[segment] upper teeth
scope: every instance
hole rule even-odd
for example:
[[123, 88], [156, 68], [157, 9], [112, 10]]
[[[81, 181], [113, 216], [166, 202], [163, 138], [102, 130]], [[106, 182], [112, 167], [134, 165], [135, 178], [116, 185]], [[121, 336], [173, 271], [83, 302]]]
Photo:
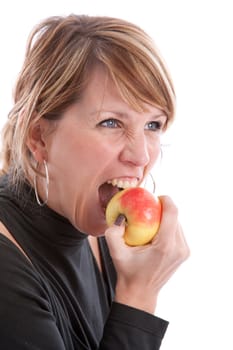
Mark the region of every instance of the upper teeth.
[[133, 181], [126, 180], [112, 179], [114, 180], [109, 180], [108, 183], [114, 185], [112, 186], [117, 186], [118, 188], [122, 188], [124, 189], [134, 187], [138, 186], [137, 185], [137, 179], [131, 180]]

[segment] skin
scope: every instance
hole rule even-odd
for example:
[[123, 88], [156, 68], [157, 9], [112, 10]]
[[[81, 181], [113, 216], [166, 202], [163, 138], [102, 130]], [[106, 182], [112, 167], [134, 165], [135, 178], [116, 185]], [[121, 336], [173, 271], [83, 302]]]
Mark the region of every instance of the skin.
[[[82, 98], [79, 102], [69, 107], [60, 120], [54, 125], [42, 118], [30, 131], [28, 142], [28, 146], [37, 161], [41, 164], [46, 160], [50, 179], [48, 205], [53, 209], [70, 220], [72, 224], [80, 230], [91, 235], [90, 243], [100, 268], [99, 253], [95, 237], [100, 235], [105, 234], [113, 261], [117, 272], [116, 301], [126, 304], [151, 313], [155, 312], [157, 298], [160, 290], [178, 267], [189, 256], [189, 250], [184, 238], [182, 230], [178, 220], [178, 211], [172, 200], [168, 197], [160, 197], [163, 211], [160, 227], [158, 232], [151, 244], [137, 247], [128, 247], [123, 241], [124, 226], [113, 226], [107, 229], [104, 213], [99, 200], [99, 189], [100, 185], [113, 178], [132, 180], [137, 178], [139, 184], [145, 175], [154, 165], [160, 154], [160, 141], [161, 131], [166, 122], [166, 117], [161, 110], [149, 105], [145, 105], [146, 112], [137, 112], [122, 100], [114, 84], [101, 66], [96, 66], [92, 73], [90, 81]], [[38, 181], [38, 189], [40, 197], [44, 200], [43, 181]]]
[[[148, 105], [146, 113], [138, 113], [124, 102], [103, 68], [99, 66], [94, 70], [89, 84], [81, 101], [71, 106], [64, 114], [62, 118], [57, 124], [54, 131], [50, 132], [51, 124], [48, 120], [41, 119], [38, 124], [32, 131], [28, 145], [36, 158], [40, 163], [43, 158], [47, 161], [50, 180], [48, 205], [62, 215], [68, 218], [73, 225], [82, 231], [95, 236], [103, 234], [107, 227], [104, 214], [99, 201], [99, 186], [112, 178], [119, 178], [132, 180], [137, 178], [138, 182], [142, 181], [145, 173], [151, 169], [160, 154], [160, 140], [161, 128], [165, 125], [166, 117], [159, 109]], [[39, 194], [43, 199], [43, 184], [39, 185]]]
[[134, 247], [129, 247], [123, 243], [122, 236], [125, 230], [123, 226], [118, 227], [114, 226], [109, 228], [105, 234], [114, 264], [118, 274], [118, 278], [116, 288], [116, 300], [121, 303], [143, 310], [150, 313], [155, 313], [158, 295], [161, 289], [177, 269], [189, 256], [189, 249], [183, 234], [183, 231], [178, 220], [178, 211], [172, 199], [167, 196], [160, 197], [163, 207], [163, 214], [159, 230], [152, 243], [144, 246]]

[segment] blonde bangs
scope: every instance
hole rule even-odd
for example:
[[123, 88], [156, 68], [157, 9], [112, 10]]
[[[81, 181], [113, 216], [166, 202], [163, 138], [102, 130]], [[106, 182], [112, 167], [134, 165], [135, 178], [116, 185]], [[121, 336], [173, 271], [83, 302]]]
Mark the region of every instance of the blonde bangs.
[[144, 111], [146, 103], [162, 110], [168, 116], [168, 122], [166, 126], [173, 121], [175, 112], [175, 93], [171, 78], [165, 65], [149, 38], [140, 34], [141, 38], [144, 42], [139, 42], [138, 39], [131, 36], [127, 36], [127, 42], [125, 34], [118, 32], [113, 32], [111, 36], [111, 45], [99, 45], [96, 55], [97, 59], [105, 65], [110, 75], [117, 87], [123, 99], [136, 110], [140, 111]]

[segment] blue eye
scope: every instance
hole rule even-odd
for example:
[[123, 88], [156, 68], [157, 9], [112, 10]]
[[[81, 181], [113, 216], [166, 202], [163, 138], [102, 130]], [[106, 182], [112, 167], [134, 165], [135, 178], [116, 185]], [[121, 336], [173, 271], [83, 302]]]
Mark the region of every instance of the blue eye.
[[146, 123], [145, 129], [148, 130], [154, 131], [158, 131], [162, 129], [162, 123], [159, 121], [153, 121], [149, 122], [147, 125]]
[[108, 128], [115, 128], [119, 127], [119, 122], [115, 119], [109, 119], [105, 120], [99, 123], [101, 124], [98, 125]]

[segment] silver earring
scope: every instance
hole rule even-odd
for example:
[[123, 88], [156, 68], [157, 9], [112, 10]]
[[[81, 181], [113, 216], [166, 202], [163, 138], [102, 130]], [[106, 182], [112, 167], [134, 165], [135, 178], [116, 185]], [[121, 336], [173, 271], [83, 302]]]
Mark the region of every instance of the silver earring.
[[[149, 175], [152, 182], [152, 186], [153, 190], [152, 192], [154, 195], [156, 187], [156, 186], [154, 178], [152, 174], [153, 173], [148, 173], [148, 175]], [[145, 180], [144, 187], [145, 188], [148, 181], [148, 176]]]
[[35, 172], [34, 179], [34, 186], [35, 194], [38, 205], [42, 207], [43, 206], [48, 202], [49, 184], [49, 177], [47, 164], [45, 160], [43, 162], [45, 170], [45, 194], [46, 196], [44, 202], [41, 202], [38, 194], [37, 185], [37, 176]]

